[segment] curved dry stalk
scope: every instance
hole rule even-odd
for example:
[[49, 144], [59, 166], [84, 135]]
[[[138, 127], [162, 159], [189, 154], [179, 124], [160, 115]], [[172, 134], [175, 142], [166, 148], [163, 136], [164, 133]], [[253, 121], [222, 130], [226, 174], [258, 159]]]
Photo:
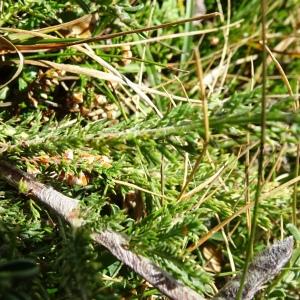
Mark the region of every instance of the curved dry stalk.
[[0, 85], [0, 89], [4, 88], [6, 86], [20, 75], [22, 71], [24, 64], [24, 58], [22, 53], [18, 50], [16, 46], [3, 36], [0, 36], [0, 48], [4, 45], [10, 49], [13, 49], [17, 54], [19, 58], [19, 63], [16, 71], [10, 79], [4, 83], [5, 84]]
[[[101, 34], [93, 37], [87, 38], [82, 38], [72, 42], [63, 42], [59, 41], [50, 43], [26, 45], [15, 45], [19, 51], [28, 50], [28, 49], [33, 50], [61, 49], [66, 47], [71, 46], [93, 42], [107, 40], [114, 38], [128, 35], [137, 33], [141, 33], [174, 26], [182, 24], [199, 20], [205, 20], [213, 18], [220, 16], [221, 13], [215, 12], [209, 14], [201, 15], [186, 19], [179, 20], [154, 26], [147, 27], [126, 31], [107, 34], [103, 35]], [[24, 30], [15, 29], [0, 27], [0, 31], [21, 33], [22, 31], [24, 34]], [[48, 27], [37, 31], [31, 31], [31, 35], [41, 34], [48, 31], [46, 30], [52, 27]], [[7, 47], [0, 47], [1, 50], [7, 50]]]
[[[97, 243], [105, 247], [118, 259], [128, 266], [152, 285], [164, 294], [172, 299], [180, 300], [184, 299], [195, 300], [204, 300], [204, 298], [188, 287], [179, 282], [170, 275], [157, 266], [148, 259], [129, 250], [128, 243], [126, 236], [111, 230], [104, 230], [101, 232], [91, 234], [91, 238]], [[52, 209], [54, 212], [62, 217], [75, 228], [79, 227], [84, 224], [84, 220], [80, 218], [80, 209], [78, 200], [68, 197], [55, 190], [51, 187], [45, 185], [36, 180], [33, 176], [23, 171], [17, 169], [11, 165], [4, 161], [0, 161], [0, 176], [7, 182], [14, 187], [19, 188], [22, 186], [22, 191], [38, 200], [43, 204]]]

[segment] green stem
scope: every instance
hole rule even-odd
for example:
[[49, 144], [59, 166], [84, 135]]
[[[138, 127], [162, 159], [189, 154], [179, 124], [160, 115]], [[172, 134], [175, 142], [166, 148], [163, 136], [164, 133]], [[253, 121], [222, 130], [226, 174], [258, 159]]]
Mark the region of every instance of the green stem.
[[[146, 128], [137, 129], [137, 128], [121, 130], [112, 128], [110, 129], [103, 129], [97, 134], [92, 134], [86, 129], [82, 128], [82, 133], [84, 133], [84, 138], [85, 142], [93, 144], [112, 143], [118, 140], [125, 141], [132, 140], [136, 138], [148, 139], [150, 137], [153, 139], [159, 139], [174, 135], [178, 136], [182, 136], [189, 132], [197, 132], [202, 136], [204, 136], [204, 129], [200, 126], [202, 123], [201, 118], [198, 122], [188, 121], [183, 122], [180, 124], [172, 125], [159, 128]], [[242, 126], [246, 124], [250, 124], [259, 125], [259, 115], [255, 114], [251, 114], [246, 117], [243, 115], [237, 115], [222, 119], [220, 118], [215, 118], [210, 120], [210, 127], [213, 132], [218, 132], [221, 127], [233, 125]], [[57, 129], [53, 128], [53, 132], [56, 132], [54, 136], [50, 132], [50, 136], [42, 130], [40, 135], [25, 142], [26, 147], [33, 147], [38, 146], [46, 141], [56, 144], [66, 139], [66, 136], [57, 133]], [[267, 121], [280, 122], [291, 124], [300, 124], [300, 115], [296, 113], [289, 113], [275, 112], [266, 114]], [[17, 138], [2, 152], [11, 152], [20, 147], [23, 148], [24, 140]], [[68, 128], [75, 125], [72, 121], [69, 125], [63, 128]], [[0, 132], [4, 130], [5, 127], [0, 124]]]
[[[191, 37], [185, 36], [184, 35], [183, 44], [181, 58], [180, 64], [180, 68], [182, 68], [183, 69], [186, 62], [187, 61], [191, 44]], [[186, 3], [186, 18], [191, 18], [193, 11], [194, 1], [192, 0], [187, 0]], [[186, 23], [185, 26], [184, 32], [190, 32], [192, 27], [192, 23]]]
[[[295, 183], [294, 188], [293, 198], [292, 207], [292, 221], [295, 226], [297, 226], [297, 210], [298, 192], [298, 183]], [[295, 176], [296, 178], [299, 174], [300, 153], [300, 143], [298, 143], [297, 148], [296, 165], [295, 172]]]
[[253, 255], [253, 249], [256, 231], [257, 225], [258, 213], [260, 196], [262, 188], [264, 175], [263, 172], [264, 154], [264, 150], [266, 135], [266, 87], [267, 71], [267, 67], [266, 36], [266, 24], [267, 4], [267, 0], [261, 0], [262, 22], [262, 31], [263, 53], [263, 59], [262, 64], [263, 68], [262, 75], [262, 88], [261, 111], [261, 130], [260, 149], [258, 171], [258, 179], [255, 197], [251, 228], [250, 239], [248, 243], [248, 246], [246, 255], [246, 259], [244, 267], [242, 277], [241, 275], [240, 285], [237, 296], [236, 300], [241, 300], [243, 293], [243, 287], [245, 282], [249, 267], [252, 255]]

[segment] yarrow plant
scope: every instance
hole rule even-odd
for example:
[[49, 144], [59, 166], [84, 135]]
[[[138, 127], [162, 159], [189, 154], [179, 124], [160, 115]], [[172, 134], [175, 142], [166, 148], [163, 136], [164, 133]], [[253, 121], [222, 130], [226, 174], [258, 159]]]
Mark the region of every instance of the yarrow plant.
[[299, 171], [300, 147], [299, 90], [297, 52], [297, 1], [268, 3], [264, 0], [239, 1], [124, 1], [6, 1], [0, 4], [1, 23], [0, 131], [0, 299], [144, 299], [168, 297], [174, 299], [251, 299], [257, 295], [262, 299], [296, 299], [299, 288]]

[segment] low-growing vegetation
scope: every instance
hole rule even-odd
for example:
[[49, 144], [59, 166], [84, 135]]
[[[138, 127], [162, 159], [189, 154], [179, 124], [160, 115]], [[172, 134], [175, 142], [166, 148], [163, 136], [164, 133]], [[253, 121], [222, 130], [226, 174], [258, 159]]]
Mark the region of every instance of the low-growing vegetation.
[[[170, 295], [139, 272], [91, 233], [119, 233], [116, 240], [126, 237], [126, 251], [149, 260], [187, 288], [208, 299], [214, 297], [225, 284], [239, 272], [246, 274], [253, 255], [277, 241], [292, 235], [294, 240], [294, 250], [291, 258], [278, 275], [256, 295], [257, 299], [298, 299], [300, 289], [299, 206], [300, 117], [299, 113], [300, 73], [299, 55], [300, 6], [297, 0], [251, 1], [134, 0], [96, 1], [88, 0], [54, 1], [0, 1], [0, 172], [0, 299], [162, 299]], [[66, 196], [76, 207], [76, 215], [67, 216], [42, 204], [36, 190], [41, 182]]]

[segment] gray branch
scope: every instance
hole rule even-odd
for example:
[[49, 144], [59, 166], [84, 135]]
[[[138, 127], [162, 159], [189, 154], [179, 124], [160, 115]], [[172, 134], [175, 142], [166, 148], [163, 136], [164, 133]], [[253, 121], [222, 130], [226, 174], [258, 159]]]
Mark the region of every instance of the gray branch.
[[[242, 300], [248, 300], [252, 299], [257, 292], [262, 289], [264, 284], [265, 284], [276, 276], [281, 270], [291, 257], [293, 249], [294, 242], [292, 237], [289, 237], [283, 240], [275, 242], [274, 244], [267, 248], [260, 254], [256, 256], [250, 265], [247, 273], [242, 295]], [[237, 276], [225, 285], [213, 299], [214, 300], [235, 300], [240, 286], [240, 276]]]
[[151, 262], [150, 260], [144, 257], [137, 255], [128, 249], [128, 240], [123, 236], [115, 232], [107, 230], [100, 233], [92, 234], [92, 239], [109, 249], [113, 255], [130, 267], [137, 273], [147, 280], [151, 284], [159, 289], [166, 295], [172, 299], [204, 300], [205, 299], [189, 288], [188, 288], [177, 281], [164, 271]]

